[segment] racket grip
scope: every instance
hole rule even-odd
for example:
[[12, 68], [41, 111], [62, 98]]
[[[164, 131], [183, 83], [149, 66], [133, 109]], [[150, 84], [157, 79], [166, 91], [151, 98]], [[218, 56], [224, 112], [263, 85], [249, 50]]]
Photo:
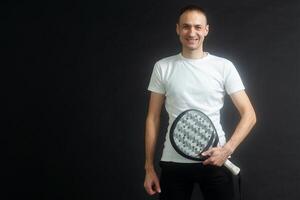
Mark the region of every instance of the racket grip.
[[229, 170], [235, 175], [238, 175], [240, 171], [240, 168], [238, 167], [230, 161], [227, 159], [224, 164], [225, 167]]

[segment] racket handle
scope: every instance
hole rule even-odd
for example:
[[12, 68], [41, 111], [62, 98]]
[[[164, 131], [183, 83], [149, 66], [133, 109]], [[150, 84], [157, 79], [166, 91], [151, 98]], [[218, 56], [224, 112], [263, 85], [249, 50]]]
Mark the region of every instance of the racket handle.
[[227, 159], [224, 164], [225, 167], [229, 170], [235, 175], [238, 175], [240, 171], [240, 168], [238, 167], [230, 161]]

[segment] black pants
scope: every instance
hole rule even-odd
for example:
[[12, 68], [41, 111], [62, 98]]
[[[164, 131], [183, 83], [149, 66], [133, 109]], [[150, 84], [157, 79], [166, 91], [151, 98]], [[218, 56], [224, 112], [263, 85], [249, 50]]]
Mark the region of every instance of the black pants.
[[199, 185], [205, 200], [234, 200], [234, 191], [233, 176], [229, 170], [224, 167], [220, 167], [209, 165], [205, 165], [198, 163], [183, 163], [165, 162], [161, 161], [160, 164], [161, 170], [160, 183], [161, 189], [160, 200], [190, 200], [194, 184], [195, 182]]

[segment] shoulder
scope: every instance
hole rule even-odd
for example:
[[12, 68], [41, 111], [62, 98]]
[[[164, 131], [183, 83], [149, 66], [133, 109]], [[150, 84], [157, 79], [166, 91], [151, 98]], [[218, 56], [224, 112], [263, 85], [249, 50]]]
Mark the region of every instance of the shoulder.
[[229, 60], [223, 57], [218, 56], [211, 54], [209, 54], [210, 58], [209, 60], [213, 62], [215, 62], [221, 64], [228, 65], [229, 63], [229, 65], [233, 63]]
[[211, 65], [212, 64], [215, 68], [216, 69], [222, 73], [225, 74], [229, 73], [234, 70], [235, 70], [235, 65], [229, 60], [223, 57], [218, 56], [214, 55], [211, 55], [210, 53], [210, 57], [209, 61]]
[[166, 57], [161, 59], [156, 62], [156, 65], [165, 66], [167, 66], [171, 64], [175, 63], [180, 60], [180, 56], [177, 54], [178, 55], [174, 55]]

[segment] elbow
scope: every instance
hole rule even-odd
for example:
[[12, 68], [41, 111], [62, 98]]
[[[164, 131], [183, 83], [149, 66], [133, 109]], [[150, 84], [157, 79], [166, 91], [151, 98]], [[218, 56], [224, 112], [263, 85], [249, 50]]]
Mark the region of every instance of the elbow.
[[254, 110], [252, 110], [250, 119], [252, 127], [256, 124], [257, 120], [256, 114]]
[[249, 108], [251, 109], [244, 110], [241, 114], [241, 117], [244, 118], [245, 122], [247, 122], [248, 125], [250, 129], [256, 124], [257, 120], [256, 114], [253, 108]]
[[149, 114], [146, 119], [146, 124], [155, 124], [159, 123], [160, 119], [160, 116], [158, 115], [153, 115]]

